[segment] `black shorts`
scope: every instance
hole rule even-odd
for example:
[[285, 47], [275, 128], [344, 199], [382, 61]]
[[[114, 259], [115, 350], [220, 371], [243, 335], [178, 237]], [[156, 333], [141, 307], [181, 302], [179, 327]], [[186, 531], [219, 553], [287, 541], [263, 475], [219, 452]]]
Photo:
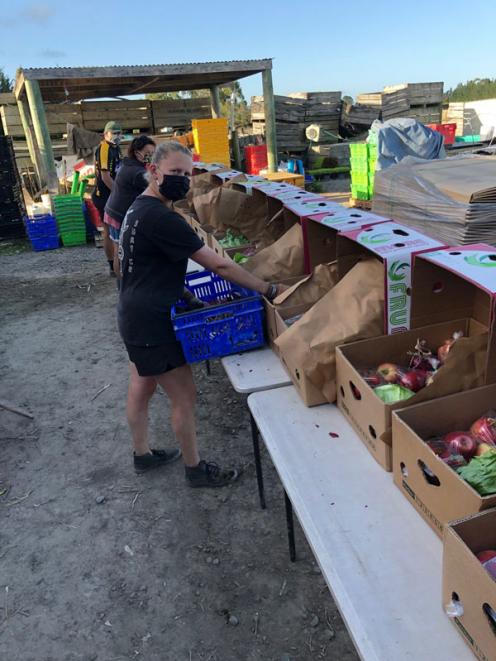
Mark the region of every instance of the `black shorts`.
[[143, 377], [160, 375], [182, 366], [187, 363], [180, 343], [176, 341], [156, 346], [136, 346], [125, 343], [130, 360], [136, 367], [138, 374]]

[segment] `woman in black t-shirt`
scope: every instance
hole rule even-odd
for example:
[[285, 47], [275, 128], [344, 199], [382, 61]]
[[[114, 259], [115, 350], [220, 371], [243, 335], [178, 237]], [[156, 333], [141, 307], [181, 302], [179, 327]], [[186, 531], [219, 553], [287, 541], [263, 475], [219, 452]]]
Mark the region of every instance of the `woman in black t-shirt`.
[[115, 178], [110, 195], [105, 205], [104, 222], [108, 227], [109, 236], [114, 246], [113, 266], [115, 274], [119, 275], [118, 245], [121, 225], [129, 208], [134, 201], [147, 187], [148, 183], [146, 179], [146, 165], [151, 162], [155, 147], [155, 142], [146, 135], [140, 135], [132, 140], [128, 148], [127, 156], [123, 160]]
[[[182, 217], [170, 209], [169, 204], [186, 196], [192, 171], [192, 157], [189, 150], [177, 142], [165, 142], [157, 147], [147, 174], [149, 185], [130, 207], [122, 224], [119, 247], [121, 267], [121, 283], [118, 310], [119, 329], [130, 358], [130, 377], [127, 405], [127, 416], [133, 439], [135, 468], [139, 473], [170, 462], [183, 456], [187, 483], [194, 487], [221, 487], [231, 482], [239, 476], [236, 470], [224, 470], [215, 464], [200, 460], [197, 447], [194, 409], [196, 392], [191, 369], [185, 360], [181, 344], [176, 340], [170, 316], [171, 307], [182, 295], [188, 259], [192, 258], [203, 267], [237, 284], [260, 292], [272, 299], [284, 288], [268, 284], [206, 247]], [[151, 450], [148, 441], [148, 405], [157, 385], [161, 386], [170, 399], [171, 425], [182, 450]]]

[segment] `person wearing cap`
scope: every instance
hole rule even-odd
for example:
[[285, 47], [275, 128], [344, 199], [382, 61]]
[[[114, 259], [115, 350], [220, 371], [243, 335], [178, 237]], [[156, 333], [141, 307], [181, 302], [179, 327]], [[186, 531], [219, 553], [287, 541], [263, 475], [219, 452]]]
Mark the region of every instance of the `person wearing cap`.
[[92, 195], [92, 199], [99, 213], [103, 226], [103, 241], [105, 254], [109, 265], [110, 274], [115, 275], [113, 267], [114, 255], [114, 249], [109, 232], [109, 226], [103, 222], [105, 206], [109, 198], [121, 159], [119, 145], [122, 134], [122, 129], [119, 123], [110, 120], [105, 126], [102, 141], [95, 150], [95, 188]]

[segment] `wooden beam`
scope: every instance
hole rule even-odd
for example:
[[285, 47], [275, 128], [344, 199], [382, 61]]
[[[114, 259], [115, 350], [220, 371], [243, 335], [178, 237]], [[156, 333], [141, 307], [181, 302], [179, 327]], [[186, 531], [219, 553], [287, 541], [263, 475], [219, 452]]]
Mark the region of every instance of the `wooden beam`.
[[31, 129], [31, 125], [29, 113], [29, 109], [24, 96], [20, 96], [17, 100], [17, 105], [23, 128], [24, 133], [26, 140], [30, 157], [39, 179], [41, 176], [40, 156], [39, 152], [35, 149], [35, 145]]
[[58, 194], [58, 180], [55, 165], [51, 141], [44, 107], [39, 85], [36, 80], [25, 80], [25, 86], [37, 144], [40, 151], [42, 171], [40, 175], [42, 185], [46, 185], [51, 193]]
[[278, 166], [277, 141], [276, 136], [275, 107], [271, 69], [267, 69], [262, 72], [264, 102], [265, 118], [265, 128], [267, 148], [268, 169], [268, 173], [277, 172]]
[[219, 89], [217, 85], [210, 86], [211, 104], [211, 112], [212, 118], [221, 118], [221, 109]]

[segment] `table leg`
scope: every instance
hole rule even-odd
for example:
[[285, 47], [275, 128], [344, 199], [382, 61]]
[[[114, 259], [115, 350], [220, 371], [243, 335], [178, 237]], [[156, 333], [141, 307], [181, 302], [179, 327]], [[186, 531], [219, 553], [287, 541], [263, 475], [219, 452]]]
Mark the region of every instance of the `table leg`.
[[211, 375], [211, 371], [210, 360], [207, 359], [205, 362], [207, 376], [209, 376]]
[[293, 512], [292, 504], [285, 490], [284, 491], [285, 505], [288, 536], [289, 552], [291, 562], [295, 562], [296, 558], [295, 543], [294, 527]]
[[250, 419], [252, 436], [254, 456], [256, 473], [260, 503], [261, 509], [266, 509], [262, 468], [261, 461], [259, 439], [259, 431], [253, 416], [250, 411]]

